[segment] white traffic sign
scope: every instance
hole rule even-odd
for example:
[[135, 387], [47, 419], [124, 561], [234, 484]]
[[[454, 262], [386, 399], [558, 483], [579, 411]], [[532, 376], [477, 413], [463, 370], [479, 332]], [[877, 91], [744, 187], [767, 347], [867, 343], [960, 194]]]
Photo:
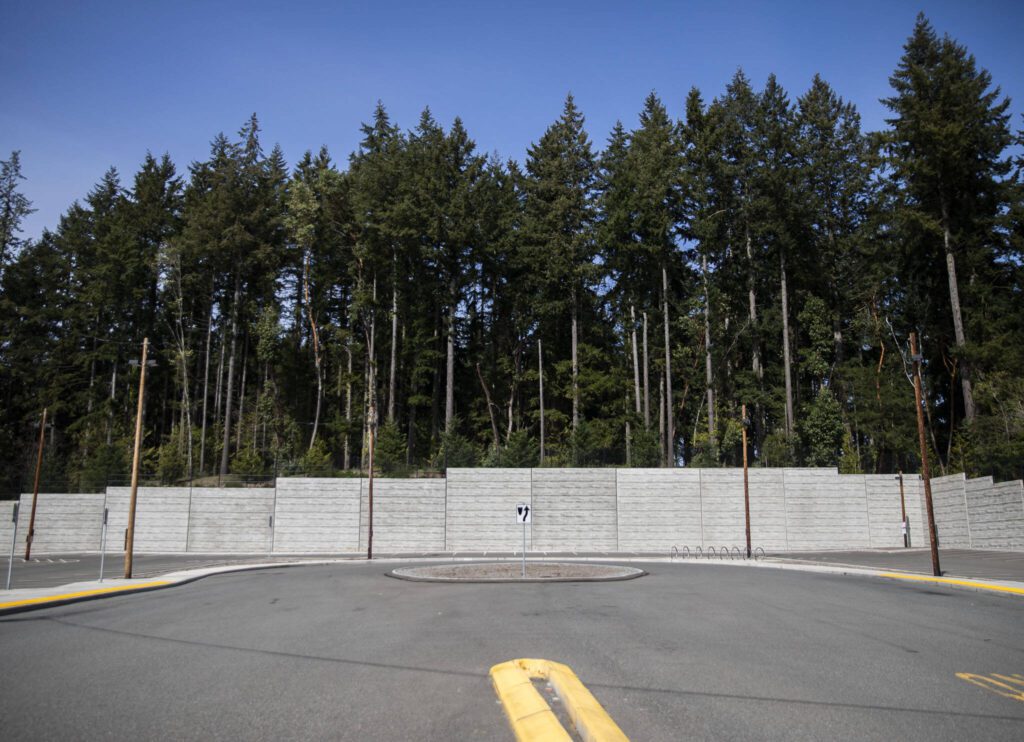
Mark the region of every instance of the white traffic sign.
[[521, 501], [516, 507], [516, 523], [528, 524], [532, 523], [532, 509], [530, 505]]

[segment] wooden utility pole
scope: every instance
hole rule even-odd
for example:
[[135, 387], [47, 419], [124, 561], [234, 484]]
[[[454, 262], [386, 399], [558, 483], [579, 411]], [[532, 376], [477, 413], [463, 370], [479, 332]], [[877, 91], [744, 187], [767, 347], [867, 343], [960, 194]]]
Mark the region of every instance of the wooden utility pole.
[[44, 444], [47, 413], [47, 409], [44, 408], [41, 421], [35, 473], [32, 504], [29, 527], [27, 535], [25, 557], [25, 561], [30, 560], [31, 549], [34, 533], [34, 525], [37, 507], [37, 502], [41, 472], [41, 468]]
[[368, 427], [368, 540], [367, 559], [372, 561], [373, 523], [373, 490], [374, 476], [375, 422], [376, 410], [374, 402], [371, 400], [370, 414], [371, 418]]
[[920, 450], [929, 532], [933, 576], [941, 576], [937, 540], [937, 535], [930, 482], [930, 471], [928, 459], [922, 403], [921, 358], [917, 351], [916, 332], [909, 335], [911, 355], [914, 366], [914, 379], [915, 401]]
[[745, 403], [741, 407], [741, 414], [742, 420], [741, 422], [742, 434], [744, 488], [745, 512], [746, 555], [748, 559], [751, 557], [751, 539], [750, 516], [748, 467], [748, 450], [747, 431], [748, 423]]
[[140, 364], [140, 382], [138, 396], [131, 484], [131, 489], [125, 550], [124, 573], [124, 579], [132, 579], [134, 529], [135, 521], [142, 432], [142, 424], [148, 349], [148, 337], [144, 339]]

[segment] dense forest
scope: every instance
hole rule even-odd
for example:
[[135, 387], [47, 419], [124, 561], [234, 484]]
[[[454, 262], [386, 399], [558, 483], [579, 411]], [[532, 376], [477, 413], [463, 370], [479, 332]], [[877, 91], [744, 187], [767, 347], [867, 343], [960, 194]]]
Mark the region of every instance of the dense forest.
[[848, 472], [916, 471], [919, 461], [908, 335], [922, 338], [927, 435], [933, 471], [1020, 477], [1024, 471], [1024, 161], [1005, 97], [966, 49], [919, 18], [890, 81], [886, 130], [862, 132], [857, 110], [819, 77], [794, 100], [772, 75], [759, 87], [739, 71], [713, 100], [692, 89], [677, 121], [653, 92], [645, 100], [635, 129], [616, 124], [601, 150], [594, 145], [573, 97], [520, 163], [482, 154], [458, 118], [446, 130], [425, 110], [414, 129], [402, 130], [379, 104], [344, 168], [323, 148], [289, 167], [279, 147], [266, 150], [255, 114], [234, 137], [217, 135], [207, 158], [180, 173], [168, 157], [147, 156], [130, 181], [111, 170], [38, 239], [22, 240], [20, 225], [32, 206], [23, 194], [18, 151], [2, 162], [0, 177], [0, 494], [11, 497], [32, 481], [42, 408], [48, 408], [43, 487], [84, 492], [128, 478], [143, 337], [157, 365], [147, 370], [142, 478], [162, 482], [294, 473], [340, 474], [366, 468], [368, 430], [376, 430], [375, 469], [385, 473], [436, 471], [452, 466], [727, 466], [741, 461], [741, 405], [746, 405], [753, 465], [837, 466]]

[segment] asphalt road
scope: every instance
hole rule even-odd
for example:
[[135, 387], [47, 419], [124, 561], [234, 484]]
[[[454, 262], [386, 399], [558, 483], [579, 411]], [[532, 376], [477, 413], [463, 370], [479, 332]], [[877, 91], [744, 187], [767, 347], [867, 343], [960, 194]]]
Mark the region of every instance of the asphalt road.
[[569, 664], [632, 740], [1023, 739], [1024, 704], [956, 678], [957, 672], [1024, 676], [1024, 600], [1014, 597], [856, 577], [710, 564], [649, 564], [650, 576], [628, 582], [512, 585], [410, 583], [386, 577], [381, 564], [353, 563], [219, 575], [175, 588], [0, 617], [0, 729], [5, 740], [177, 739], [512, 740], [512, 735], [486, 675], [491, 665], [523, 656]]
[[[37, 556], [27, 563], [17, 557], [13, 562], [12, 588], [47, 588], [74, 582], [95, 580], [99, 577], [100, 555], [94, 554], [66, 554]], [[930, 553], [928, 549], [907, 549], [844, 551], [769, 554], [769, 560], [799, 563], [851, 565], [873, 569], [915, 571], [931, 575]], [[152, 577], [175, 571], [233, 564], [280, 562], [284, 563], [318, 558], [337, 559], [339, 555], [265, 555], [168, 554], [162, 555], [143, 554], [133, 557], [133, 575], [137, 577]], [[939, 551], [944, 574], [961, 577], [1024, 582], [1024, 552], [1009, 552], [947, 549]], [[122, 577], [124, 572], [122, 553], [106, 556], [105, 573], [107, 578]], [[514, 558], [511, 554], [475, 554], [459, 554], [460, 559], [472, 556], [479, 558]], [[595, 553], [586, 556], [614, 560], [616, 555]], [[572, 558], [583, 555], [570, 553], [549, 558]], [[6, 570], [7, 564], [5, 558], [0, 564], [0, 569]], [[696, 560], [692, 555], [687, 561]]]

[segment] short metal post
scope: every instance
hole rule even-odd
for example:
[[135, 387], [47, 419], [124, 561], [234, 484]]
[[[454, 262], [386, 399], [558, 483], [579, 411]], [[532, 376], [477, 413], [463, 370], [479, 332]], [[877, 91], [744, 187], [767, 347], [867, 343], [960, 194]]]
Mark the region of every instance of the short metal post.
[[523, 541], [522, 564], [522, 578], [525, 578], [526, 574], [526, 524], [524, 520], [523, 525]]
[[[268, 551], [268, 555], [271, 555], [273, 553], [274, 531], [274, 516], [271, 514], [268, 519], [268, 525], [270, 532], [270, 538]], [[276, 486], [276, 479], [275, 484]]]
[[108, 519], [108, 508], [104, 507], [103, 513], [101, 535], [101, 545], [100, 564], [99, 581], [102, 582], [104, 578], [105, 558], [105, 550]]
[[897, 477], [899, 481], [902, 521], [902, 532], [905, 549], [910, 546], [909, 539], [909, 525], [906, 513], [903, 475], [902, 470], [898, 470], [898, 474]]
[[18, 517], [20, 503], [15, 501], [12, 515], [13, 529], [11, 547], [9, 557], [9, 561], [7, 573], [5, 590], [9, 590], [11, 585], [13, 560], [16, 544]]

